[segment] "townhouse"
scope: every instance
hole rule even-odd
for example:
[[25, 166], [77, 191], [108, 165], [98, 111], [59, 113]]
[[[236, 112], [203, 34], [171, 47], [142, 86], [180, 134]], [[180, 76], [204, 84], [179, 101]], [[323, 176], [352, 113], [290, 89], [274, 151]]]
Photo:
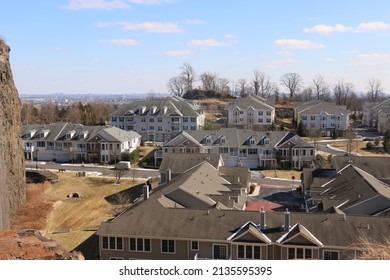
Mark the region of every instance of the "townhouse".
[[111, 114], [111, 125], [127, 131], [137, 131], [142, 137], [142, 141], [159, 142], [164, 142], [170, 139], [176, 134], [183, 130], [198, 130], [203, 128], [205, 119], [205, 115], [202, 109], [196, 104], [179, 97], [174, 96], [163, 99], [146, 100], [134, 101], [129, 104], [122, 106]]
[[249, 95], [249, 96], [236, 99], [228, 103], [227, 114], [227, 127], [233, 127], [243, 129], [251, 129], [257, 131], [264, 131], [268, 130], [275, 125], [275, 107], [274, 100], [269, 100], [253, 95]]
[[377, 128], [379, 133], [385, 134], [388, 129], [389, 131], [390, 127], [390, 106], [384, 108], [378, 112], [378, 123]]
[[381, 242], [384, 233], [389, 232], [390, 221], [389, 217], [350, 216], [340, 212], [328, 213], [308, 213], [283, 211], [242, 211], [228, 206], [229, 200], [223, 200], [223, 193], [229, 193], [229, 181], [218, 176], [218, 170], [207, 162], [203, 162], [150, 192], [148, 187], [144, 187], [144, 195], [134, 204], [112, 219], [102, 223], [97, 232], [99, 240], [99, 255], [102, 260], [135, 259], [170, 260], [226, 259], [239, 260], [275, 260], [298, 259], [316, 259], [333, 260], [354, 258], [359, 251], [355, 244], [368, 235], [374, 241]]
[[390, 99], [388, 99], [378, 102], [368, 103], [363, 106], [363, 111], [362, 124], [371, 127], [380, 129], [379, 128], [379, 113], [382, 111], [388, 111], [390, 107]]
[[210, 154], [217, 153], [221, 155], [225, 166], [240, 166], [252, 169], [270, 169], [276, 167], [280, 167], [284, 169], [300, 169], [312, 165], [315, 158], [315, 151], [314, 146], [305, 141], [297, 135], [291, 132], [277, 131], [268, 131], [264, 132], [233, 128], [221, 128], [223, 129], [217, 130], [183, 131], [170, 140], [164, 143], [161, 152], [155, 157], [164, 157], [164, 155], [170, 153], [175, 154], [179, 153], [188, 154], [193, 154], [197, 153]]
[[23, 125], [21, 135], [25, 157], [26, 159], [40, 161], [75, 162], [91, 162], [106, 163], [117, 160], [123, 152], [132, 152], [141, 144], [141, 135], [132, 131], [124, 131], [116, 127], [98, 126], [85, 126], [80, 124], [64, 123], [52, 123], [44, 125], [37, 124], [27, 125]]
[[362, 169], [352, 164], [348, 164], [331, 177], [327, 178], [326, 182], [318, 186], [310, 186], [305, 198], [307, 211], [313, 211], [328, 212], [334, 210], [350, 215], [382, 215], [390, 210], [390, 186]]
[[298, 125], [301, 121], [305, 127], [310, 133], [319, 131], [322, 136], [331, 136], [334, 131], [338, 132], [340, 134], [344, 133], [348, 129], [349, 125], [349, 117], [351, 113], [350, 111], [346, 109], [346, 106], [338, 105], [332, 103], [316, 100], [303, 103], [295, 107], [294, 112], [295, 119]]

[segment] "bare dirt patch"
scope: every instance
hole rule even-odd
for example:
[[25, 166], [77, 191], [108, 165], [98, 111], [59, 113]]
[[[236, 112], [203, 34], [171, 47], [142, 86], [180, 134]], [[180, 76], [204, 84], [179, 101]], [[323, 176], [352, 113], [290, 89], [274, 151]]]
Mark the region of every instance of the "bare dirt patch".
[[[116, 213], [116, 208], [104, 199], [104, 198], [127, 189], [143, 182], [129, 179], [122, 179], [119, 185], [115, 184], [115, 179], [98, 177], [77, 177], [75, 173], [71, 172], [58, 174], [58, 183], [52, 185], [48, 182], [41, 184], [32, 184], [28, 186], [28, 192], [27, 201], [23, 207], [13, 216], [13, 221], [14, 229], [23, 229], [28, 228], [40, 230], [44, 236], [61, 244], [64, 249], [72, 251], [95, 233], [101, 222], [113, 217]], [[70, 193], [77, 193], [81, 196], [76, 199], [66, 197]]]

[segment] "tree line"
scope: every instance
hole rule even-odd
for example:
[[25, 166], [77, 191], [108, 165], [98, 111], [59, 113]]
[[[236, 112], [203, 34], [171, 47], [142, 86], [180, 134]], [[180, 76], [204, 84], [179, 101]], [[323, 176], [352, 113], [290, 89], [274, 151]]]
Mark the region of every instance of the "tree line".
[[110, 114], [114, 108], [114, 105], [100, 102], [96, 102], [84, 104], [81, 102], [75, 102], [65, 106], [59, 106], [59, 105], [50, 103], [37, 106], [27, 102], [23, 102], [21, 109], [21, 118], [22, 124], [45, 124], [57, 122], [62, 122], [79, 123], [85, 125], [105, 125], [110, 119]]
[[195, 83], [198, 82], [198, 89], [226, 93], [237, 96], [257, 95], [266, 98], [273, 97], [277, 103], [284, 100], [297, 101], [309, 101], [315, 99], [328, 101], [333, 100], [338, 105], [346, 105], [349, 110], [356, 111], [361, 110], [364, 101], [375, 102], [384, 98], [384, 89], [380, 80], [372, 78], [367, 81], [367, 91], [363, 94], [358, 94], [353, 83], [340, 79], [334, 85], [330, 85], [321, 74], [317, 74], [310, 82], [305, 83], [302, 77], [297, 73], [286, 73], [280, 77], [278, 82], [272, 81], [270, 76], [266, 73], [259, 70], [253, 70], [252, 76], [249, 80], [242, 78], [235, 81], [220, 77], [218, 73], [205, 72], [198, 75], [189, 63], [184, 63], [180, 68], [180, 72], [177, 76], [170, 78], [166, 85], [169, 92], [174, 95], [178, 96], [182, 96], [195, 88]]

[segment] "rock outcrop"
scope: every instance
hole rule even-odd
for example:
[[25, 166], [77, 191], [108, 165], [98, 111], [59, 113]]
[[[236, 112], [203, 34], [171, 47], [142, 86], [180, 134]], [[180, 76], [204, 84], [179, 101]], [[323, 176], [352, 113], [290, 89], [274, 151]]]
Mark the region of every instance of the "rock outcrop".
[[0, 232], [0, 261], [3, 260], [84, 260], [85, 258], [81, 252], [74, 251], [70, 252], [61, 247], [57, 242], [43, 237], [39, 231], [35, 230], [20, 230], [18, 231], [4, 231]]
[[20, 103], [18, 92], [15, 86], [11, 69], [9, 56], [10, 48], [4, 41], [0, 39], [0, 230], [10, 229], [10, 214], [14, 211], [25, 201], [26, 191], [24, 161], [21, 138]]

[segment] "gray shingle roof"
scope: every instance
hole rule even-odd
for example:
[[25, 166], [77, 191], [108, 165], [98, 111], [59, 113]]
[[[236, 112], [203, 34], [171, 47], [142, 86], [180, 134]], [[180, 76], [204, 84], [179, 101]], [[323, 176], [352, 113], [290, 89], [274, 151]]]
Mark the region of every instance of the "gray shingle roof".
[[[201, 112], [201, 108], [190, 101], [184, 99], [179, 97], [168, 97], [163, 99], [143, 100], [138, 100], [122, 106], [110, 114], [114, 117], [119, 117], [127, 115], [178, 115], [192, 117], [196, 117]], [[142, 113], [142, 108], [146, 109]], [[164, 108], [166, 108], [166, 112], [164, 112]]]
[[273, 99], [269, 99], [269, 100], [259, 97], [259, 96], [250, 95], [242, 98], [238, 98], [233, 101], [229, 102], [228, 106], [228, 110], [230, 110], [234, 108], [234, 107], [238, 107], [243, 110], [244, 109], [249, 109], [247, 108], [252, 107], [256, 110], [274, 110], [275, 108], [274, 100]]
[[[242, 129], [232, 128], [222, 128], [219, 130], [204, 130], [188, 131], [184, 131], [175, 137], [171, 140], [165, 143], [164, 146], [176, 146], [175, 142], [181, 134], [185, 137], [189, 135], [195, 140], [200, 143], [206, 146], [228, 146], [232, 147], [236, 146], [249, 145], [249, 139], [252, 138], [255, 140], [255, 145], [261, 145], [261, 141], [263, 139], [266, 137], [270, 140], [269, 144], [262, 145], [262, 146], [267, 147], [275, 147], [278, 143], [281, 144], [288, 140], [295, 141], [299, 145], [303, 145], [303, 147], [313, 147], [311, 145], [295, 134], [291, 132], [275, 131], [255, 131]], [[207, 135], [210, 139], [211, 144], [205, 144], [204, 141]], [[218, 141], [221, 137], [225, 137], [226, 142], [222, 144]]]

